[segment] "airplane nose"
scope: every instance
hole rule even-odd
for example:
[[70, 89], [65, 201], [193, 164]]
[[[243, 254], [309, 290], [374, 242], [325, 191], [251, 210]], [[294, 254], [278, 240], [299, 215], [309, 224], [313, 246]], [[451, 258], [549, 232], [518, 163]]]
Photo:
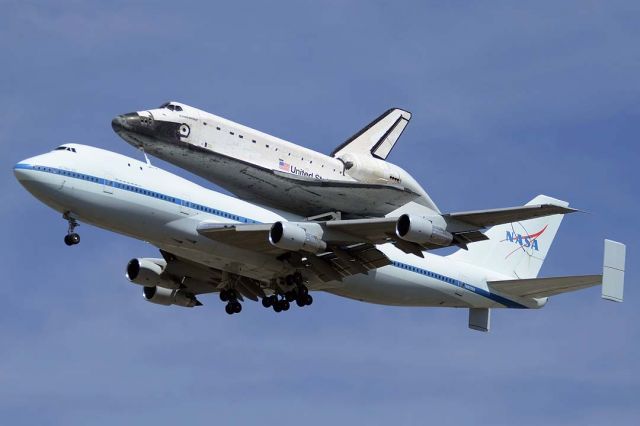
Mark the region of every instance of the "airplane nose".
[[30, 167], [26, 161], [24, 161], [17, 163], [14, 167], [14, 174], [16, 178], [19, 182], [22, 182], [28, 179], [28, 170], [30, 170]]
[[134, 130], [140, 123], [140, 115], [135, 112], [132, 113], [124, 114], [116, 116], [112, 121], [112, 127], [115, 132], [118, 133], [123, 130]]

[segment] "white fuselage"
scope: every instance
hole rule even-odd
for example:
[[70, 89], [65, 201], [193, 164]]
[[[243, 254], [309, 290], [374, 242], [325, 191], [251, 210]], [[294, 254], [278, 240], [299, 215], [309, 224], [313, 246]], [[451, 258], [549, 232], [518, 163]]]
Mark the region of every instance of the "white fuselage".
[[[301, 217], [284, 212], [266, 209], [202, 187], [182, 178], [142, 162], [115, 153], [84, 145], [66, 144], [75, 151], [59, 150], [24, 160], [16, 165], [14, 171], [21, 184], [37, 198], [59, 212], [68, 213], [80, 221], [146, 241], [166, 251], [206, 266], [265, 281], [282, 276], [286, 268], [282, 262], [270, 256], [214, 241], [197, 233], [197, 226], [204, 221], [220, 223], [268, 223], [285, 220], [301, 220]], [[490, 271], [445, 257], [426, 253], [424, 258], [402, 252], [388, 243], [377, 247], [393, 261], [391, 265], [333, 282], [310, 281], [310, 290], [325, 290], [334, 294], [371, 303], [405, 306], [487, 307], [537, 308], [541, 305], [536, 299], [506, 298], [490, 291], [485, 281], [509, 278]]]
[[[361, 217], [379, 216], [395, 209], [395, 194], [380, 193], [378, 203], [359, 202], [354, 206], [345, 206], [339, 194], [331, 194], [335, 199], [328, 199], [326, 192], [319, 192], [318, 185], [340, 188], [351, 183], [388, 186], [412, 194], [411, 200], [437, 213], [437, 208], [421, 185], [407, 172], [398, 166], [373, 156], [349, 153], [337, 158], [309, 149], [196, 108], [183, 104], [173, 102], [164, 107], [117, 116], [112, 123], [115, 131], [128, 143], [148, 153], [199, 175], [245, 199], [264, 205], [280, 208], [287, 206], [292, 198], [303, 208], [297, 213], [309, 216], [330, 211], [340, 211], [346, 215]], [[291, 184], [296, 185], [296, 178], [299, 186], [303, 181], [312, 186], [307, 190], [291, 190]], [[317, 200], [307, 192], [316, 193], [323, 200]]]

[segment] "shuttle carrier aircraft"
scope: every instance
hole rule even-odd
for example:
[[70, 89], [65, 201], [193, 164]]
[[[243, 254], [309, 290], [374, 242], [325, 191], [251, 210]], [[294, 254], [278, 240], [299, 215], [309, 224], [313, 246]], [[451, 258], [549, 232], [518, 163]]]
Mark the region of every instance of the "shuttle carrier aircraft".
[[[201, 305], [198, 295], [218, 292], [228, 314], [240, 313], [244, 300], [257, 301], [276, 312], [287, 311], [294, 302], [301, 308], [313, 302], [310, 291], [321, 291], [369, 303], [402, 306], [468, 308], [470, 329], [489, 331], [490, 310], [494, 308], [530, 309], [543, 307], [550, 296], [602, 284], [602, 298], [620, 302], [623, 297], [625, 245], [605, 239], [602, 274], [543, 278], [537, 277], [564, 215], [574, 211], [564, 202], [540, 194], [524, 206], [492, 210], [441, 214], [419, 203], [410, 202], [379, 218], [357, 219], [310, 219], [298, 214], [268, 209], [207, 189], [143, 162], [101, 149], [77, 144], [65, 144], [48, 153], [24, 160], [15, 165], [14, 175], [28, 191], [45, 204], [62, 214], [70, 226], [64, 241], [71, 246], [79, 244], [80, 238], [75, 229], [81, 221], [151, 243], [160, 249], [161, 258], [133, 258], [126, 267], [126, 276], [131, 282], [143, 286], [143, 297], [152, 303], [190, 307]], [[455, 245], [461, 248], [449, 256], [438, 256], [427, 251]]]

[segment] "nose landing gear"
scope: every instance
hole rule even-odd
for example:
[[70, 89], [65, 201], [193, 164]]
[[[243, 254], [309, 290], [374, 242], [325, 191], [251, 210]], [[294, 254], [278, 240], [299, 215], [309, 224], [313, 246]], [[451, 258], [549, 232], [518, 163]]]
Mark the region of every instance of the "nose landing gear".
[[79, 234], [75, 233], [75, 228], [79, 226], [79, 224], [75, 218], [71, 217], [69, 212], [64, 212], [63, 218], [68, 221], [68, 228], [67, 235], [65, 235], [64, 240], [65, 244], [68, 246], [79, 244], [80, 240]]

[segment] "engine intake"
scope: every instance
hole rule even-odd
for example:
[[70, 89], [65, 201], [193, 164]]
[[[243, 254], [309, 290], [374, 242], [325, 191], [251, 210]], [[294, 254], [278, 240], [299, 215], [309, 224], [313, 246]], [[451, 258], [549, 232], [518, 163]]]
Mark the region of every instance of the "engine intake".
[[179, 288], [179, 284], [164, 273], [166, 266], [166, 262], [164, 259], [140, 258], [129, 260], [126, 270], [126, 277], [130, 282], [148, 287], [155, 287], [157, 286], [175, 290]]
[[453, 240], [453, 235], [449, 232], [435, 225], [429, 220], [422, 217], [404, 214], [398, 218], [396, 226], [396, 235], [400, 238], [407, 241], [422, 244], [428, 243], [446, 247], [450, 245]]
[[304, 228], [298, 224], [289, 222], [275, 222], [271, 228], [269, 235], [269, 242], [273, 245], [279, 248], [291, 251], [304, 251], [312, 253], [318, 253], [326, 250], [327, 244], [317, 234], [309, 232], [312, 228], [321, 235], [322, 230], [318, 224], [308, 223]]
[[184, 307], [193, 307], [202, 305], [192, 294], [186, 293], [182, 290], [176, 290], [160, 287], [151, 287], [145, 286], [143, 289], [143, 297], [149, 302], [166, 306], [173, 305]]

